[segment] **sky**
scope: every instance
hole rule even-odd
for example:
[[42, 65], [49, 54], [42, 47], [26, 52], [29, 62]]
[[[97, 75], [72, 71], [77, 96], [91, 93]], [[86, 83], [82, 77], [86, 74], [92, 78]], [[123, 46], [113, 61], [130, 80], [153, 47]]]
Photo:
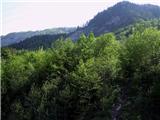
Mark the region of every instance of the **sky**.
[[[32, 31], [36, 30], [40, 30], [57, 27], [73, 27], [82, 26], [88, 21], [94, 17], [97, 13], [102, 11], [107, 8], [112, 6], [118, 2], [122, 1], [124, 0], [1, 0], [1, 35], [5, 35], [12, 32], [28, 31], [32, 30]], [[156, 5], [160, 5], [160, 0], [128, 0], [128, 1], [139, 4], [144, 4], [148, 3]]]

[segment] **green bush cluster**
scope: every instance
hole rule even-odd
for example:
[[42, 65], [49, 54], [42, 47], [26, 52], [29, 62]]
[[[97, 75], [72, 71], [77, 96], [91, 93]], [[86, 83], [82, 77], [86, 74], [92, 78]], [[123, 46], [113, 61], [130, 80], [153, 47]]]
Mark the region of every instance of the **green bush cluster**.
[[[136, 31], [131, 35], [123, 40], [117, 41], [115, 36], [111, 33], [102, 35], [96, 38], [92, 32], [89, 36], [82, 35], [76, 43], [69, 39], [65, 40], [60, 39], [56, 41], [52, 47], [46, 50], [41, 49], [34, 51], [15, 51], [12, 49], [2, 49], [2, 68], [1, 73], [2, 81], [1, 79], [2, 86], [1, 90], [2, 94], [2, 119], [5, 120], [111, 120], [114, 118], [121, 120], [156, 120], [160, 119], [159, 108], [160, 110], [160, 31], [156, 29], [146, 29], [142, 31]], [[120, 110], [116, 106], [118, 103]]]

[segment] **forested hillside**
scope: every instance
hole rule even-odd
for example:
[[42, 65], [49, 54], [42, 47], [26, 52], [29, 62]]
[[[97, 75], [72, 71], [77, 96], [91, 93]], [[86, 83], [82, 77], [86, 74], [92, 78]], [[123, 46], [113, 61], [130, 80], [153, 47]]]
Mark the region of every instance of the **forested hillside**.
[[109, 32], [114, 32], [121, 28], [123, 28], [127, 26], [135, 23], [139, 21], [144, 20], [159, 19], [160, 17], [160, 6], [150, 5], [151, 4], [140, 5], [126, 1], [122, 1], [124, 2], [120, 2], [113, 6], [101, 12], [100, 12], [83, 27], [78, 29], [70, 35], [71, 38], [75, 40], [78, 39], [81, 34], [84, 33], [87, 35], [92, 31], [95, 35], [96, 36]]
[[49, 29], [41, 31], [35, 31], [12, 33], [2, 37], [1, 62], [1, 112], [2, 120], [160, 120], [160, 35], [160, 7], [153, 5], [139, 5], [128, 2], [121, 2], [99, 13], [84, 26], [83, 27], [73, 28], [63, 28]]
[[38, 35], [42, 36], [43, 35], [47, 35], [51, 36], [52, 35], [63, 34], [67, 34], [72, 32], [76, 30], [76, 28], [72, 27], [74, 28], [70, 27], [72, 28], [55, 28], [42, 30], [36, 31], [19, 32], [15, 32], [7, 34], [8, 35], [0, 36], [1, 38], [1, 45], [2, 47], [7, 46], [18, 43], [24, 41], [24, 40], [34, 36], [38, 36]]
[[2, 49], [2, 76], [1, 87], [2, 101], [2, 119], [5, 120], [159, 120], [160, 118], [159, 110], [160, 106], [160, 30], [153, 28], [138, 28], [125, 37], [120, 41], [116, 40], [116, 36], [112, 33], [104, 34], [96, 38], [92, 32], [88, 37], [82, 34], [78, 41], [74, 42], [70, 39], [65, 40], [61, 39], [56, 41], [51, 48], [45, 50], [41, 49], [34, 51], [19, 51], [6, 48]]
[[[9, 46], [6, 47], [17, 49], [20, 50], [24, 49], [27, 50], [35, 50], [41, 48], [45, 48], [43, 49], [50, 48], [55, 41], [62, 38], [66, 39], [66, 38], [70, 37], [70, 34], [58, 34], [56, 35], [41, 35], [35, 36], [25, 39], [25, 40], [15, 44], [13, 44]], [[115, 37], [116, 35], [117, 40], [122, 40], [126, 37], [127, 37], [132, 34], [132, 33], [138, 29], [142, 31], [147, 28], [151, 28], [149, 27], [160, 29], [160, 19], [151, 19], [153, 20], [148, 20], [146, 21], [142, 20], [133, 24], [130, 25], [123, 28], [118, 29], [114, 31]]]
[[[47, 37], [48, 34], [48, 36], [60, 34], [66, 34], [75, 41], [79, 38], [82, 33], [86, 34], [84, 35], [89, 35], [90, 32], [92, 32], [97, 36], [107, 33], [112, 32], [117, 32], [117, 30], [126, 28], [127, 26], [143, 21], [149, 21], [155, 19], [160, 19], [160, 7], [158, 6], [146, 4], [144, 5], [140, 5], [133, 3], [125, 1], [122, 2], [120, 2], [113, 6], [101, 12], [100, 12], [96, 15], [92, 19], [87, 22], [85, 26], [76, 28], [77, 27], [69, 28], [57, 28], [49, 29], [38, 31], [31, 31], [25, 32], [11, 33], [5, 36], [2, 36], [1, 39], [2, 47], [11, 47], [13, 43], [14, 44], [13, 46], [18, 48], [22, 48], [23, 44], [28, 43], [32, 46], [32, 45], [28, 42], [33, 41], [35, 35], [36, 37], [40, 35], [40, 37], [43, 35]], [[40, 43], [41, 44], [37, 43], [39, 41], [37, 40], [36, 39], [37, 46], [33, 45], [38, 49], [40, 44], [44, 45], [45, 41], [40, 40]], [[26, 48], [25, 46], [24, 49], [33, 49], [35, 48], [28, 47], [28, 44]], [[18, 46], [18, 43], [20, 43], [20, 46]], [[51, 39], [48, 41], [52, 41]], [[29, 39], [31, 38], [32, 40]]]
[[43, 49], [50, 48], [54, 42], [55, 41], [58, 39], [65, 38], [68, 36], [65, 34], [59, 34], [55, 35], [41, 35], [35, 36], [25, 39], [25, 40], [15, 44], [13, 44], [9, 46], [6, 47], [13, 48], [20, 50], [24, 49], [31, 50], [35, 50], [41, 48], [45, 48]]
[[155, 28], [159, 30], [160, 30], [160, 17], [159, 19], [145, 20], [146, 21], [142, 20], [140, 21], [135, 23], [119, 29], [115, 31], [114, 32], [118, 40], [122, 40], [121, 39], [123, 40], [126, 36], [127, 37], [138, 30], [138, 31], [142, 31], [147, 28]]

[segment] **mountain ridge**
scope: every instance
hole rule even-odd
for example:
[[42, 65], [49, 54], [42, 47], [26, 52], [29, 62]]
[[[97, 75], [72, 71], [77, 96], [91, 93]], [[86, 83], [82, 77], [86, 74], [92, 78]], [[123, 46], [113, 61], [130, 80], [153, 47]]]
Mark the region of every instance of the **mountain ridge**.
[[3, 34], [1, 37], [1, 45], [2, 47], [17, 43], [18, 43], [28, 38], [39, 35], [50, 35], [63, 34], [67, 34], [74, 31], [76, 28], [74, 27], [67, 27], [69, 28], [65, 27], [58, 27], [60, 28], [56, 28], [46, 29], [42, 30], [30, 31], [16, 32], [10, 33], [4, 36]]
[[69, 36], [73, 39], [78, 39], [80, 35], [80, 34], [85, 33], [87, 36], [91, 31], [97, 36], [107, 32], [113, 32], [118, 29], [126, 26], [136, 22], [140, 20], [147, 20], [151, 19], [160, 18], [160, 6], [159, 6], [148, 4], [141, 5], [133, 3], [126, 1], [122, 1], [124, 2], [120, 2], [113, 6], [108, 8], [109, 9], [103, 10], [104, 11], [98, 13], [94, 18], [90, 20], [88, 24], [84, 27], [77, 30], [71, 35]]
[[[141, 5], [133, 3], [126, 1], [122, 1], [124, 2], [120, 2], [109, 8], [100, 12], [91, 19], [84, 27], [72, 28], [70, 29], [72, 30], [67, 30], [67, 27], [66, 30], [66, 31], [58, 32], [59, 34], [63, 34], [63, 33], [67, 34], [67, 37], [69, 37], [74, 40], [74, 41], [78, 39], [83, 32], [85, 35], [89, 35], [90, 32], [92, 32], [96, 35], [94, 36], [98, 36], [105, 33], [111, 32], [115, 32], [119, 29], [123, 28], [127, 26], [135, 23], [139, 21], [147, 20], [158, 19], [160, 18], [160, 6], [153, 5], [149, 4], [145, 4]], [[18, 44], [20, 41], [22, 45], [23, 40], [28, 40], [30, 39], [27, 39], [34, 36], [43, 35], [50, 35], [52, 34], [53, 35], [52, 29], [47, 29], [45, 30], [48, 31], [50, 30], [50, 32], [47, 32], [44, 34], [42, 30], [42, 32], [43, 34], [35, 34], [30, 31], [28, 34], [34, 34], [30, 36], [29, 37], [26, 32], [26, 34], [27, 38], [23, 33], [17, 38], [13, 36], [15, 35], [11, 36], [13, 37], [12, 41], [8, 44], [6, 44], [7, 40], [3, 40], [3, 36], [2, 39], [2, 47], [5, 46], [7, 46], [13, 44]], [[25, 37], [25, 39], [23, 39], [21, 38], [23, 38]], [[65, 28], [61, 28], [64, 29], [66, 29]]]

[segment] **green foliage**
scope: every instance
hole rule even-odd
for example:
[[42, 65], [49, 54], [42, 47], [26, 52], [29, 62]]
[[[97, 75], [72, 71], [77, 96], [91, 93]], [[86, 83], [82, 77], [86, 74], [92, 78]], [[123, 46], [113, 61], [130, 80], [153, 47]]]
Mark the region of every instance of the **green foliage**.
[[147, 28], [155, 28], [160, 30], [160, 19], [151, 19], [153, 20], [149, 20], [145, 21], [147, 20], [142, 20], [133, 24], [130, 25], [123, 28], [121, 28], [117, 30], [114, 32], [117, 38], [117, 39], [121, 40], [125, 39], [125, 38], [130, 36], [131, 35], [135, 32], [140, 31], [138, 32], [142, 32]]
[[[123, 119], [127, 117], [132, 120], [137, 119], [139, 118], [135, 118], [132, 116], [139, 116], [140, 119], [147, 119], [151, 120], [155, 119], [158, 120], [160, 117], [157, 113], [158, 113], [157, 104], [158, 106], [158, 101], [160, 100], [160, 96], [157, 93], [159, 93], [157, 90], [156, 96], [152, 95], [153, 94], [154, 94], [152, 90], [157, 88], [156, 86], [159, 86], [160, 70], [159, 72], [160, 50], [160, 32], [155, 29], [147, 29], [142, 32], [137, 32], [132, 35], [125, 43], [125, 47], [123, 51], [122, 60], [123, 71], [127, 78], [130, 82], [130, 88], [128, 91], [128, 97], [129, 95], [130, 99], [128, 102], [128, 104], [125, 109], [127, 109], [128, 113], [128, 115], [123, 117]], [[138, 111], [129, 111], [129, 106], [132, 108], [136, 109]]]
[[52, 43], [58, 39], [62, 37], [65, 37], [66, 39], [66, 34], [53, 34], [55, 35], [46, 34], [44, 35], [37, 35], [24, 39], [24, 40], [17, 43], [12, 44], [7, 46], [7, 47], [12, 48], [19, 50], [25, 49], [26, 50], [36, 50], [40, 48], [45, 48], [43, 49], [50, 48]]
[[[160, 91], [159, 93], [160, 83], [160, 31], [151, 27], [150, 29], [143, 29], [134, 31], [129, 37], [127, 37], [122, 41], [117, 41], [113, 33], [104, 34], [96, 38], [92, 32], [89, 36], [82, 35], [76, 43], [69, 39], [65, 40], [61, 39], [57, 40], [50, 49], [45, 50], [41, 49], [34, 51], [17, 51], [13, 52], [8, 49], [3, 49], [2, 64], [2, 90], [2, 119], [11, 120], [9, 119], [24, 120], [106, 120], [110, 120], [114, 118], [125, 120], [158, 120], [160, 117], [158, 113], [159, 109]], [[116, 109], [120, 109], [117, 114]]]

